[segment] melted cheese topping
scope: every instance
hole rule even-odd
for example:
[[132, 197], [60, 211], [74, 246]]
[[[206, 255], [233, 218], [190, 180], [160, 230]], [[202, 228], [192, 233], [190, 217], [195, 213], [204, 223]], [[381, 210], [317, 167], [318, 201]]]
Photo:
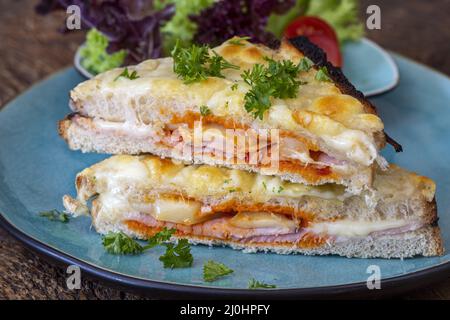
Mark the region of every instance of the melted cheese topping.
[[[239, 170], [220, 168], [203, 165], [198, 166], [178, 164], [169, 160], [163, 160], [157, 157], [148, 155], [142, 156], [116, 155], [82, 171], [78, 176], [78, 180], [88, 180], [95, 181], [95, 187], [99, 193], [125, 189], [130, 185], [147, 190], [153, 188], [182, 192], [185, 196], [196, 199], [200, 199], [208, 196], [221, 197], [233, 193], [238, 193], [251, 198], [256, 202], [264, 202], [274, 198], [298, 198], [304, 196], [312, 196], [327, 199], [343, 200], [349, 195], [345, 193], [344, 187], [334, 184], [315, 186], [310, 186], [284, 181], [277, 177], [260, 175]], [[81, 190], [77, 190], [80, 195], [85, 193]]]
[[[70, 94], [75, 106], [81, 106], [82, 112], [89, 116], [103, 118], [110, 121], [148, 122], [157, 120], [155, 114], [175, 113], [180, 114], [190, 111], [199, 113], [200, 106], [207, 105], [213, 116], [226, 117], [255, 128], [275, 128], [287, 130], [319, 140], [329, 149], [344, 157], [364, 165], [370, 165], [376, 159], [378, 151], [372, 134], [383, 130], [383, 124], [377, 116], [368, 112], [359, 100], [344, 94], [331, 82], [322, 82], [315, 80], [316, 69], [299, 73], [299, 79], [308, 83], [300, 86], [297, 97], [292, 99], [273, 99], [273, 105], [266, 113], [263, 120], [255, 119], [244, 109], [244, 96], [250, 88], [239, 76], [243, 71], [249, 69], [256, 63], [267, 63], [264, 59], [265, 55], [276, 60], [289, 59], [296, 63], [303, 57], [300, 53], [285, 46], [278, 51], [273, 51], [265, 47], [245, 42], [243, 46], [237, 46], [226, 42], [213, 50], [232, 63], [240, 67], [240, 71], [228, 69], [224, 71], [224, 78], [209, 78], [204, 81], [187, 85], [173, 73], [173, 58], [165, 58], [145, 61], [135, 66], [128, 67], [132, 71], [137, 71], [139, 79], [131, 80], [121, 77], [115, 80], [124, 69], [119, 68], [101, 74], [92, 79], [78, 85]], [[236, 90], [231, 89], [233, 85], [238, 85]]]

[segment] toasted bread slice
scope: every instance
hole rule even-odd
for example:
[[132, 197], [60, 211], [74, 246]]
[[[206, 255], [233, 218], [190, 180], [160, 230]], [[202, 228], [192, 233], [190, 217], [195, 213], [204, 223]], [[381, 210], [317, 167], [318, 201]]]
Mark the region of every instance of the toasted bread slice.
[[[299, 71], [298, 80], [302, 82], [296, 98], [288, 99], [272, 99], [272, 105], [264, 114], [263, 118], [256, 118], [244, 108], [245, 96], [251, 87], [241, 78], [241, 73], [257, 64], [266, 64], [266, 56], [278, 61], [287, 60], [297, 63], [307, 55], [316, 59], [309, 46], [303, 53], [286, 40], [277, 51], [244, 41], [239, 46], [228, 41], [213, 50], [232, 64], [239, 66], [239, 70], [229, 69], [223, 70], [224, 78], [211, 77], [201, 82], [187, 84], [174, 73], [172, 58], [149, 60], [128, 68], [129, 72], [136, 71], [140, 78], [133, 80], [118, 76], [124, 71], [120, 68], [106, 72], [80, 84], [71, 91], [71, 108], [75, 113], [60, 123], [60, 133], [72, 149], [120, 154], [125, 153], [137, 154], [147, 152], [184, 161], [224, 166], [267, 174], [276, 174], [289, 181], [315, 185], [333, 182], [345, 185], [356, 193], [371, 185], [374, 165], [376, 161], [384, 163], [378, 152], [385, 144], [383, 124], [372, 105], [350, 85], [340, 71], [320, 61], [308, 71]], [[216, 139], [224, 139], [226, 129], [244, 130], [238, 134], [248, 139], [251, 131], [260, 141], [263, 130], [276, 131], [277, 139], [268, 138], [264, 146], [269, 148], [269, 154], [276, 146], [279, 153], [279, 165], [275, 172], [267, 169], [267, 163], [259, 158], [253, 163], [249, 162], [246, 149], [243, 164], [236, 161], [238, 147], [230, 152], [202, 140], [200, 147], [193, 145], [194, 129], [199, 122], [203, 134], [215, 129]], [[329, 68], [329, 81], [324, 81], [317, 75], [323, 67]], [[181, 149], [192, 148], [190, 153], [174, 152], [181, 144]], [[201, 112], [201, 108], [207, 106], [208, 113]]]
[[[284, 181], [277, 177], [270, 177], [237, 170], [205, 166], [184, 165], [152, 156], [122, 156], [112, 157], [82, 171], [76, 178], [77, 200], [65, 195], [64, 204], [67, 210], [74, 214], [85, 214], [90, 212], [96, 230], [101, 233], [121, 231], [140, 238], [145, 238], [165, 227], [177, 229], [176, 236], [189, 238], [195, 242], [226, 244], [249, 251], [260, 250], [271, 250], [281, 253], [296, 252], [310, 254], [341, 254], [346, 256], [405, 257], [418, 254], [433, 255], [442, 253], [442, 245], [436, 223], [435, 186], [431, 180], [406, 171], [396, 166], [376, 174], [373, 189], [365, 191], [360, 196], [349, 194], [342, 186], [334, 185], [308, 186]], [[382, 253], [382, 248], [388, 248], [390, 240], [398, 239], [390, 250]], [[94, 197], [91, 210], [87, 206], [87, 201]], [[377, 248], [372, 251], [365, 250], [372, 245]]]

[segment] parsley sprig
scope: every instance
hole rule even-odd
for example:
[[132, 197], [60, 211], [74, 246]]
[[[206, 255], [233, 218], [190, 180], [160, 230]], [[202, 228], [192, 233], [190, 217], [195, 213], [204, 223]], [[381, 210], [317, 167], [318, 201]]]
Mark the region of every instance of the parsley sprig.
[[257, 281], [257, 280], [253, 278], [249, 281], [248, 288], [251, 289], [263, 289], [272, 288], [276, 288], [276, 285], [271, 284], [267, 284], [263, 282]]
[[213, 51], [211, 56], [208, 46], [203, 45], [203, 46], [192, 45], [188, 48], [181, 48], [178, 41], [171, 53], [174, 60], [173, 70], [178, 76], [184, 80], [184, 83], [189, 84], [207, 79], [209, 77], [217, 77], [224, 78], [221, 70], [228, 69], [239, 69], [239, 67], [228, 62], [224, 58]]
[[190, 246], [187, 239], [180, 239], [176, 245], [171, 243], [165, 244], [166, 248], [166, 251], [164, 255], [160, 256], [159, 261], [163, 262], [164, 268], [182, 268], [191, 267], [193, 262], [193, 257], [190, 250]]
[[229, 40], [228, 43], [231, 44], [240, 46], [244, 46], [245, 44], [244, 40], [245, 41], [247, 41], [251, 39], [251, 37], [247, 36], [243, 36], [245, 37], [240, 37]]
[[140, 77], [135, 70], [130, 73], [129, 72], [127, 66], [122, 72], [122, 73], [117, 76], [114, 80], [115, 81], [117, 80], [121, 77], [128, 78], [126, 79], [133, 80], [138, 79]]
[[67, 213], [61, 212], [55, 209], [47, 211], [43, 211], [38, 214], [42, 217], [46, 217], [48, 220], [52, 221], [56, 221], [64, 223], [66, 223], [69, 221], [69, 217]]
[[203, 277], [206, 282], [211, 282], [216, 280], [219, 278], [229, 274], [233, 273], [234, 271], [225, 265], [221, 263], [216, 262], [212, 260], [208, 260], [204, 265], [203, 268]]
[[267, 67], [261, 64], [255, 64], [251, 70], [244, 71], [241, 75], [242, 79], [252, 88], [245, 94], [245, 107], [246, 111], [253, 114], [255, 118], [263, 119], [264, 113], [272, 106], [271, 97], [284, 99], [289, 98], [296, 98], [299, 86], [306, 83], [297, 79], [299, 71], [307, 71], [312, 67], [312, 63], [308, 58], [303, 58], [296, 66], [292, 61], [288, 60], [276, 61], [269, 58], [265, 58], [268, 63]]
[[140, 244], [135, 240], [122, 232], [110, 232], [102, 237], [102, 242], [104, 247], [107, 252], [112, 254], [119, 255], [128, 255], [126, 254], [132, 255], [139, 254], [151, 248], [164, 242], [169, 240], [175, 231], [175, 229], [170, 229], [164, 228], [163, 230], [157, 233], [153, 236], [147, 240], [148, 244], [144, 246]]
[[157, 245], [161, 244], [166, 241], [170, 240], [170, 239], [176, 230], [172, 228], [173, 229], [169, 229], [165, 228], [163, 230], [157, 233], [146, 241], [149, 243], [143, 248], [145, 249], [149, 249], [154, 247]]
[[211, 111], [208, 106], [204, 105], [200, 106], [200, 113], [202, 116], [206, 116], [212, 113], [211, 112]]
[[122, 232], [113, 233], [115, 232], [110, 232], [103, 236], [102, 241], [104, 247], [107, 252], [115, 255], [128, 254], [130, 255], [143, 253], [144, 249], [139, 243], [127, 235]]

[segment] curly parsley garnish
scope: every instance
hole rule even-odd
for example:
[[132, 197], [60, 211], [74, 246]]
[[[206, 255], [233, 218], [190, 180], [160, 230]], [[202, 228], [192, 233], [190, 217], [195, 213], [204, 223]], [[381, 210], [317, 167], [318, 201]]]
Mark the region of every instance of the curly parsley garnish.
[[144, 248], [136, 241], [122, 232], [114, 233], [115, 232], [110, 232], [102, 237], [102, 242], [105, 249], [108, 253], [117, 255], [124, 254], [139, 254], [143, 252]]
[[114, 80], [115, 81], [119, 79], [121, 77], [128, 78], [126, 79], [133, 80], [138, 79], [140, 77], [137, 73], [136, 71], [132, 71], [130, 74], [127, 67], [122, 71], [122, 73], [117, 76]]
[[56, 221], [64, 223], [66, 223], [69, 221], [69, 217], [68, 214], [59, 211], [55, 209], [47, 211], [43, 211], [38, 214], [42, 217], [46, 217], [48, 220], [52, 221]]
[[167, 229], [166, 226], [163, 230], [157, 233], [146, 241], [149, 243], [144, 247], [144, 249], [148, 249], [160, 244], [161, 244], [166, 241], [170, 240], [170, 239], [174, 233], [175, 233], [176, 229]]
[[221, 263], [216, 262], [212, 260], [208, 260], [204, 265], [203, 268], [203, 277], [206, 282], [211, 282], [216, 280], [219, 278], [229, 274], [233, 273], [234, 271], [225, 265]]
[[316, 74], [315, 79], [319, 81], [325, 81], [330, 82], [332, 81], [328, 71], [326, 67], [324, 66], [318, 70]]
[[200, 113], [202, 116], [206, 116], [212, 113], [211, 112], [211, 111], [208, 106], [204, 105], [200, 106]]
[[169, 240], [175, 231], [175, 229], [170, 229], [164, 228], [163, 230], [157, 233], [153, 236], [147, 240], [148, 244], [144, 246], [140, 244], [135, 240], [122, 232], [116, 232], [118, 233], [111, 232], [103, 236], [102, 241], [104, 247], [106, 251], [112, 254], [120, 255], [131, 254], [139, 254], [143, 252], [148, 249], [152, 248], [157, 245], [161, 244], [165, 241]]
[[264, 288], [262, 289], [271, 288], [276, 288], [276, 285], [268, 284], [255, 280], [257, 279], [252, 278], [249, 282], [248, 287], [250, 289], [259, 289]]
[[270, 107], [272, 103], [270, 98], [282, 98], [280, 99], [295, 98], [297, 95], [299, 86], [306, 83], [296, 79], [299, 71], [306, 71], [310, 63], [302, 59], [298, 65], [289, 60], [276, 61], [269, 58], [264, 58], [269, 62], [267, 66], [259, 64], [255, 64], [251, 70], [244, 71], [241, 75], [242, 79], [252, 88], [245, 94], [245, 108], [247, 112], [251, 113], [256, 117], [262, 119], [264, 114]]
[[222, 78], [224, 77], [221, 72], [225, 69], [239, 69], [239, 67], [230, 63], [215, 52], [211, 55], [208, 47], [204, 45], [202, 46], [193, 45], [189, 48], [181, 48], [178, 41], [171, 53], [174, 60], [173, 70], [178, 76], [184, 80], [184, 83], [188, 84], [201, 81], [206, 79], [209, 77], [218, 77]]
[[182, 268], [191, 267], [193, 262], [193, 257], [190, 250], [190, 246], [187, 239], [180, 239], [176, 245], [170, 243], [165, 245], [166, 247], [166, 251], [164, 255], [160, 256], [159, 261], [163, 262], [164, 268]]

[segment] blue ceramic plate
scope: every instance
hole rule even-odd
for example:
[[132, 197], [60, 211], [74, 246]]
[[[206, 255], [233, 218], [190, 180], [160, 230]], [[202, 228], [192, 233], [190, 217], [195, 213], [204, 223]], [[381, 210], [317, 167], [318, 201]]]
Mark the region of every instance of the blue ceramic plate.
[[364, 38], [359, 41], [346, 43], [343, 47], [343, 72], [349, 79], [351, 83], [368, 97], [378, 95], [393, 89], [399, 83], [399, 73], [398, 68], [394, 61], [388, 52], [369, 39]]
[[[403, 290], [449, 274], [450, 253], [440, 257], [399, 260], [365, 259], [350, 259], [332, 256], [314, 257], [295, 255], [286, 256], [273, 254], [247, 254], [227, 248], [198, 246], [192, 248], [195, 259], [193, 268], [169, 270], [163, 268], [158, 258], [163, 252], [163, 248], [156, 248], [140, 256], [115, 256], [105, 253], [101, 243], [101, 237], [91, 229], [90, 219], [86, 217], [73, 219], [67, 224], [52, 222], [38, 216], [38, 212], [54, 208], [62, 209], [61, 198], [66, 193], [75, 194], [74, 179], [77, 172], [107, 156], [96, 154], [83, 154], [69, 150], [57, 133], [56, 123], [68, 113], [68, 91], [84, 79], [73, 69], [67, 69], [36, 85], [5, 107], [0, 113], [0, 211], [2, 215], [0, 222], [17, 237], [41, 252], [66, 263], [78, 263], [85, 271], [115, 283], [149, 291], [162, 290], [167, 293], [192, 294], [258, 297], [294, 297], [320, 295], [333, 295], [352, 292], [367, 293], [365, 285], [368, 275], [366, 271], [369, 265], [378, 265], [381, 269], [383, 294], [390, 290]], [[438, 183], [437, 196], [440, 213], [440, 222], [446, 246], [450, 247], [450, 189], [448, 178], [450, 174], [449, 158], [450, 124], [450, 79], [427, 68], [400, 57], [394, 56], [403, 80], [396, 90], [373, 100], [386, 124], [387, 132], [403, 144], [405, 152], [396, 155], [389, 146], [384, 153], [388, 160], [431, 177]], [[209, 259], [222, 262], [236, 270], [233, 274], [215, 282], [205, 283], [202, 279], [202, 264]], [[250, 277], [278, 286], [276, 290], [246, 290]]]
[[[343, 47], [342, 51], [344, 64], [343, 69], [344, 73], [355, 86], [368, 97], [377, 95], [393, 89], [399, 83], [399, 74], [398, 69], [393, 59], [385, 50], [369, 39], [364, 38], [359, 41], [346, 43]], [[81, 65], [80, 48], [77, 51], [74, 58], [74, 66], [84, 77], [89, 78], [94, 77], [91, 73]]]

